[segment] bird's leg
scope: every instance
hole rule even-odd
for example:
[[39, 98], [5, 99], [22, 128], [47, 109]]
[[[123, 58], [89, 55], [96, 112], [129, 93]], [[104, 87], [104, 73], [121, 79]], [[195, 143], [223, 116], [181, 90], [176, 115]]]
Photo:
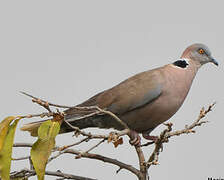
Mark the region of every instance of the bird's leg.
[[141, 139], [139, 135], [136, 131], [130, 130], [130, 134], [129, 135], [130, 139], [129, 142], [131, 145], [138, 146], [141, 144]]
[[150, 137], [149, 132], [145, 132], [143, 133], [142, 134], [142, 135], [145, 139], [150, 140], [155, 142], [158, 138], [158, 136], [151, 136]]

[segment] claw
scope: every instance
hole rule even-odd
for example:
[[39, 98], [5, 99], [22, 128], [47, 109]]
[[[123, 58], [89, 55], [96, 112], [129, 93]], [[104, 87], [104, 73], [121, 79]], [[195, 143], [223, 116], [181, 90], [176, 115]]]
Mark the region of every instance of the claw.
[[147, 133], [142, 133], [143, 137], [148, 140], [154, 141], [155, 142], [158, 138], [158, 136], [151, 136]]
[[139, 135], [136, 131], [131, 131], [129, 136], [130, 138], [129, 143], [134, 146], [140, 146], [141, 144], [141, 139]]

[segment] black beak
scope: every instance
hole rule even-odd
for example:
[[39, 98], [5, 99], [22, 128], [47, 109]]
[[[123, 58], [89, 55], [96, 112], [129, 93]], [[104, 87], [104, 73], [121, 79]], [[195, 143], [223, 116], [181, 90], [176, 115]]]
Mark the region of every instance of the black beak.
[[217, 66], [218, 66], [218, 62], [213, 58], [211, 58], [211, 62]]

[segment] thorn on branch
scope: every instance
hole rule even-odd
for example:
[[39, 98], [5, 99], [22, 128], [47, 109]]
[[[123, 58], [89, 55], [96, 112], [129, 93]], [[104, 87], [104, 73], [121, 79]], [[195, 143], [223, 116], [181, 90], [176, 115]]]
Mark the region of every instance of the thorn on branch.
[[116, 172], [117, 175], [123, 168], [120, 167]]

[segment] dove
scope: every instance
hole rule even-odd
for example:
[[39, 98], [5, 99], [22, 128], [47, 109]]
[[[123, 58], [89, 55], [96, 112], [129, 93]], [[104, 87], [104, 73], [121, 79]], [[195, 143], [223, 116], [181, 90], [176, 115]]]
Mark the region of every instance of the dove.
[[[193, 81], [200, 67], [210, 62], [218, 66], [218, 62], [212, 57], [211, 52], [207, 46], [203, 44], [197, 43], [186, 48], [183, 52], [180, 58], [171, 63], [158, 68], [139, 73], [131, 77], [117, 85], [94, 96], [82, 103], [77, 105], [77, 107], [82, 107], [97, 106], [113, 113], [125, 123], [131, 131], [131, 143], [135, 145], [140, 143], [140, 136], [137, 134], [142, 133], [143, 138], [150, 140], [155, 140], [155, 136], [151, 136], [150, 133], [158, 126], [171, 118], [176, 113], [183, 103], [191, 87]], [[90, 111], [77, 109], [78, 108], [70, 108], [64, 111], [65, 115], [64, 119], [72, 125], [82, 129], [93, 127], [103, 128], [107, 129], [112, 128], [118, 130], [123, 130], [125, 127], [111, 116], [107, 114], [97, 114], [89, 117], [85, 115], [90, 114]], [[23, 126], [21, 129], [25, 131], [30, 131], [32, 135], [37, 135], [37, 130], [43, 121], [30, 123]], [[61, 125], [60, 133], [65, 133], [74, 131], [67, 123], [63, 122]]]

